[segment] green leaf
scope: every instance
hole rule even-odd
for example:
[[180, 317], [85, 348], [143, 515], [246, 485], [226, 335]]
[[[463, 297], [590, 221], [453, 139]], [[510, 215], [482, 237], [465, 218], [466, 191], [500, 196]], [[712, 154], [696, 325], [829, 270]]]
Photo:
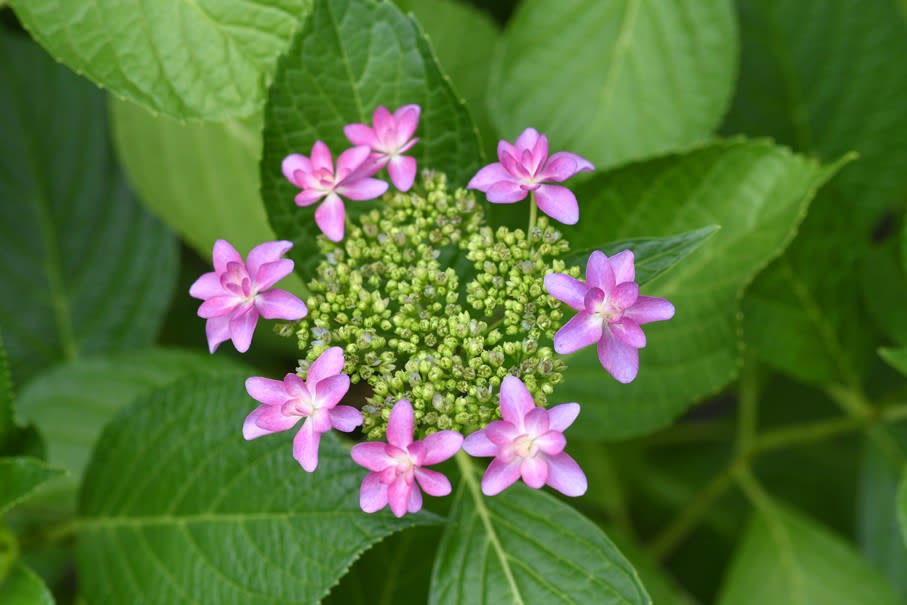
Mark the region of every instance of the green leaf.
[[81, 524], [77, 552], [80, 587], [88, 603], [129, 603], [142, 601], [175, 605], [204, 602], [225, 605], [253, 605], [267, 603], [305, 604], [320, 601], [353, 561], [370, 545], [400, 528], [434, 521], [427, 513], [395, 520], [387, 510], [370, 516], [359, 510], [358, 489], [365, 470], [353, 463], [347, 450], [332, 433], [322, 438], [317, 472], [306, 474], [292, 457], [292, 433], [283, 433], [245, 443], [241, 431], [243, 419], [255, 406], [243, 388], [244, 373], [229, 376], [192, 378], [151, 393], [106, 427], [86, 472], [80, 499]]
[[13, 407], [13, 390], [6, 352], [3, 342], [2, 335], [0, 333], [0, 452], [5, 452], [7, 442], [17, 430], [14, 420]]
[[890, 340], [902, 346], [907, 345], [907, 315], [903, 311], [904, 302], [907, 298], [907, 275], [899, 263], [897, 241], [889, 241], [884, 246], [871, 248], [865, 256], [859, 272], [861, 278], [862, 294], [861, 299], [876, 328]]
[[883, 348], [878, 349], [878, 353], [882, 359], [905, 376], [907, 376], [907, 347], [901, 348]]
[[717, 225], [711, 225], [703, 228], [672, 236], [655, 238], [635, 238], [609, 243], [579, 251], [571, 252], [565, 262], [569, 265], [579, 266], [583, 271], [589, 255], [596, 250], [602, 250], [606, 255], [611, 256], [629, 248], [634, 252], [636, 280], [639, 286], [649, 282], [681, 261], [700, 246], [721, 228]]
[[16, 564], [4, 579], [0, 580], [0, 601], [6, 605], [54, 605], [55, 602], [51, 593], [40, 577], [32, 570], [21, 564]]
[[65, 473], [64, 469], [50, 466], [37, 459], [22, 457], [0, 459], [0, 502], [0, 515], [11, 507], [25, 499], [42, 484]]
[[615, 438], [645, 433], [667, 425], [694, 402], [717, 392], [736, 377], [738, 369], [738, 297], [753, 275], [782, 250], [792, 236], [815, 190], [836, 170], [764, 142], [733, 141], [712, 144], [690, 152], [631, 165], [591, 179], [577, 188], [576, 195], [583, 203], [581, 221], [576, 227], [563, 229], [574, 247], [594, 246], [604, 241], [646, 236], [667, 236], [706, 224], [721, 224], [721, 230], [667, 273], [650, 282], [643, 293], [668, 298], [677, 308], [674, 319], [645, 326], [649, 346], [640, 352], [641, 369], [636, 381], [628, 385], [619, 384], [602, 369], [593, 346], [568, 358], [565, 379], [553, 396], [553, 401], [577, 401], [584, 405], [580, 423], [575, 426], [576, 435]]
[[546, 493], [517, 484], [496, 497], [484, 497], [470, 462], [465, 462], [462, 479], [437, 555], [433, 572], [430, 604], [435, 605], [470, 603], [512, 603], [521, 605], [562, 603], [631, 604], [647, 604], [651, 602], [635, 570], [600, 529], [570, 507]]
[[901, 479], [897, 494], [897, 512], [903, 540], [906, 545], [907, 543], [907, 466], [905, 466]]
[[5, 250], [0, 262], [0, 279], [13, 295], [0, 297], [0, 323], [14, 375], [22, 383], [43, 367], [63, 359], [74, 359], [83, 354], [135, 347], [151, 342], [158, 331], [177, 276], [177, 244], [172, 235], [136, 203], [115, 166], [107, 137], [104, 94], [52, 60], [30, 40], [0, 32], [0, 133], [0, 157], [5, 168], [0, 174], [0, 236]]
[[203, 2], [180, 0], [156, 0], [152, 3], [123, 3], [118, 0], [97, 0], [89, 4], [48, 0], [12, 0], [11, 5], [27, 30], [56, 58], [78, 73], [83, 73], [98, 85], [154, 111], [181, 118], [215, 119], [251, 115], [259, 109], [264, 98], [264, 88], [273, 70], [275, 60], [288, 46], [291, 37], [306, 14], [309, 0], [210, 0]]
[[[304, 271], [317, 253], [315, 234], [319, 233], [313, 218], [315, 206], [299, 209], [292, 200], [298, 191], [281, 173], [281, 160], [292, 151], [308, 155], [315, 140], [325, 140], [335, 155], [350, 145], [343, 135], [343, 126], [351, 122], [371, 123], [372, 109], [381, 104], [392, 109], [412, 102], [422, 107], [418, 144], [411, 150], [421, 169], [430, 168], [445, 172], [453, 186], [466, 183], [480, 166], [480, 152], [474, 126], [465, 107], [438, 66], [429, 45], [417, 25], [390, 3], [370, 0], [316, 0], [311, 15], [287, 55], [280, 60], [265, 110], [264, 147], [261, 168], [262, 195], [272, 225], [278, 236], [295, 242], [291, 255], [298, 261], [297, 269]], [[346, 207], [353, 212], [370, 205], [350, 201]]]
[[728, 0], [708, 2], [689, 0], [667, 3], [653, 3], [640, 0], [528, 0], [522, 3], [506, 28], [493, 63], [487, 99], [498, 130], [510, 140], [530, 125], [548, 134], [554, 149], [567, 149], [582, 155], [601, 168], [641, 158], [703, 140], [717, 127], [731, 97], [736, 73], [737, 41], [732, 2]]
[[853, 605], [859, 603], [878, 605], [897, 605], [899, 601], [883, 577], [855, 552], [850, 545], [815, 522], [794, 512], [772, 505], [754, 516], [748, 526], [732, 562], [718, 601], [720, 605], [762, 605], [773, 603], [788, 605]]
[[617, 533], [612, 533], [611, 537], [636, 570], [651, 596], [652, 602], [657, 605], [697, 605], [696, 601], [663, 569], [637, 544]]

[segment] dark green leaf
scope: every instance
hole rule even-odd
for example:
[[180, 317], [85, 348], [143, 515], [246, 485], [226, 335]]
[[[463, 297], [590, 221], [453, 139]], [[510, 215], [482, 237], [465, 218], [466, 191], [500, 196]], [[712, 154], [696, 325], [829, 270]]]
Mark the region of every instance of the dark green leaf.
[[[317, 249], [315, 235], [319, 233], [313, 218], [315, 207], [299, 208], [292, 201], [298, 190], [283, 177], [280, 164], [285, 156], [294, 151], [308, 156], [315, 140], [324, 140], [336, 155], [351, 144], [343, 137], [343, 126], [352, 122], [371, 123], [372, 110], [380, 104], [392, 109], [413, 102], [423, 108], [418, 133], [421, 141], [411, 150], [421, 169], [430, 168], [445, 172], [453, 186], [464, 185], [480, 166], [480, 152], [474, 127], [467, 110], [436, 63], [431, 48], [417, 25], [390, 3], [367, 0], [318, 0], [287, 56], [280, 60], [265, 110], [264, 147], [261, 168], [262, 194], [271, 224], [278, 236], [295, 242], [291, 255], [298, 261], [297, 269], [305, 271]], [[351, 211], [368, 206], [352, 201], [346, 205]]]
[[5, 452], [7, 442], [16, 431], [16, 426], [14, 422], [13, 405], [13, 390], [6, 352], [2, 338], [2, 334], [0, 334], [0, 452]]
[[23, 38], [0, 32], [0, 160], [5, 169], [0, 172], [0, 238], [4, 243], [4, 253], [0, 261], [0, 278], [11, 295], [0, 297], [0, 323], [14, 375], [21, 384], [47, 364], [85, 354], [148, 344], [156, 336], [177, 275], [177, 243], [171, 234], [136, 203], [116, 169], [107, 138], [104, 93], [51, 60], [35, 44]]
[[0, 515], [13, 506], [26, 498], [42, 484], [65, 473], [64, 469], [50, 466], [39, 460], [31, 458], [17, 457], [18, 458], [0, 458]]
[[880, 348], [878, 351], [879, 355], [892, 367], [899, 371], [902, 375], [907, 376], [907, 347], [902, 348]]
[[292, 432], [283, 433], [244, 443], [241, 431], [243, 419], [255, 406], [245, 392], [242, 373], [229, 376], [192, 378], [150, 394], [112, 422], [102, 434], [86, 472], [80, 499], [81, 523], [77, 554], [81, 591], [89, 603], [216, 603], [220, 605], [304, 604], [319, 602], [364, 549], [399, 528], [431, 522], [433, 518], [423, 513], [397, 520], [387, 511], [368, 516], [359, 509], [358, 488], [365, 471], [353, 463], [346, 448], [330, 433], [321, 442], [317, 472], [306, 474], [292, 457]]
[[897, 512], [903, 540], [906, 545], [907, 543], [907, 468], [906, 466], [903, 472], [897, 494]]
[[891, 341], [903, 346], [907, 344], [907, 313], [904, 313], [904, 302], [907, 298], [907, 275], [901, 266], [897, 241], [891, 241], [884, 246], [869, 250], [865, 257], [859, 272], [862, 282], [862, 301], [877, 329]]
[[53, 597], [41, 578], [30, 569], [22, 564], [16, 564], [4, 579], [0, 579], [0, 601], [6, 605], [55, 605]]

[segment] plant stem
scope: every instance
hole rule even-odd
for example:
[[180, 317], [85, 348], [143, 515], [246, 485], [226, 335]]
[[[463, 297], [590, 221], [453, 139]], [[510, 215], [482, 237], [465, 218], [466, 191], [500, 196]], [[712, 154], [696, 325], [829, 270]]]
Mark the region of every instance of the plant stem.
[[529, 234], [534, 228], [536, 226], [538, 210], [534, 190], [530, 194], [530, 212], [529, 223], [527, 231], [527, 240], [529, 235]]

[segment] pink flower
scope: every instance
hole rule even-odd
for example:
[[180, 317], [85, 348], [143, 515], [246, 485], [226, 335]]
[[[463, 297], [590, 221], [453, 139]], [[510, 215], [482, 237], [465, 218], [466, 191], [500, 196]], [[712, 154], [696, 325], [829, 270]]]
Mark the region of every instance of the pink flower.
[[249, 253], [245, 263], [233, 246], [225, 240], [216, 240], [213, 249], [214, 272], [205, 273], [194, 282], [189, 291], [190, 295], [203, 301], [198, 310], [198, 316], [207, 319], [206, 332], [210, 353], [214, 352], [221, 342], [232, 339], [235, 348], [242, 353], [248, 350], [259, 316], [269, 319], [297, 320], [305, 317], [308, 311], [306, 305], [294, 295], [279, 289], [271, 289], [274, 284], [292, 272], [294, 265], [292, 260], [280, 258], [292, 247], [292, 242], [284, 241], [267, 242], [253, 248]]
[[600, 251], [593, 252], [587, 262], [585, 283], [565, 274], [555, 273], [545, 276], [545, 289], [554, 297], [579, 311], [554, 335], [554, 348], [558, 353], [568, 354], [597, 342], [599, 359], [603, 367], [619, 382], [628, 383], [635, 379], [639, 368], [638, 349], [646, 346], [646, 338], [640, 326], [646, 323], [670, 319], [675, 313], [673, 305], [665, 299], [639, 295], [639, 288], [635, 281], [634, 255], [630, 250], [624, 250], [610, 259]]
[[302, 190], [295, 198], [297, 206], [306, 207], [325, 197], [315, 213], [316, 224], [329, 239], [336, 242], [342, 241], [344, 235], [345, 209], [341, 196], [357, 201], [369, 200], [381, 196], [388, 188], [387, 182], [371, 178], [375, 170], [369, 163], [370, 149], [366, 146], [358, 146], [342, 152], [337, 160], [337, 168], [335, 173], [331, 152], [323, 141], [316, 141], [312, 148], [311, 159], [299, 154], [290, 154], [282, 162], [282, 172], [290, 182]]
[[561, 182], [582, 171], [590, 171], [594, 169], [593, 165], [580, 156], [567, 152], [558, 152], [548, 157], [548, 139], [532, 128], [526, 128], [513, 145], [503, 140], [498, 143], [498, 156], [500, 161], [484, 167], [469, 181], [468, 188], [480, 190], [486, 193], [489, 201], [495, 203], [514, 203], [524, 199], [529, 192], [534, 192], [534, 199], [540, 209], [550, 217], [565, 224], [576, 224], [579, 218], [579, 210], [576, 198], [570, 190], [562, 186], [545, 184], [552, 182]]
[[367, 442], [354, 445], [351, 452], [353, 460], [370, 471], [362, 481], [360, 492], [360, 506], [364, 512], [373, 513], [389, 505], [395, 517], [401, 517], [407, 512], [417, 512], [422, 508], [422, 498], [420, 488], [431, 496], [445, 496], [451, 492], [451, 484], [443, 474], [423, 468], [447, 460], [459, 450], [463, 441], [463, 436], [454, 431], [447, 430], [436, 432], [419, 441], [413, 441], [413, 426], [414, 416], [411, 404], [406, 400], [399, 400], [393, 408], [388, 422], [387, 435], [388, 443], [378, 442]]
[[354, 123], [344, 127], [344, 132], [349, 141], [355, 145], [366, 145], [372, 150], [371, 159], [375, 164], [376, 171], [386, 167], [393, 183], [398, 190], [405, 192], [411, 188], [416, 174], [416, 162], [414, 158], [402, 155], [416, 144], [419, 139], [413, 137], [418, 125], [421, 108], [417, 105], [405, 105], [391, 114], [385, 106], [378, 106], [373, 113], [373, 128], [363, 124]]
[[568, 496], [580, 496], [587, 491], [587, 479], [574, 459], [564, 452], [566, 440], [562, 432], [572, 424], [581, 409], [577, 403], [564, 403], [548, 409], [536, 406], [531, 395], [519, 378], [507, 375], [501, 384], [500, 404], [503, 420], [491, 422], [486, 428], [468, 435], [462, 448], [473, 457], [495, 457], [482, 478], [482, 491], [487, 497], [498, 494], [521, 478], [530, 488], [539, 489], [545, 484]]
[[362, 416], [356, 408], [344, 405], [337, 405], [349, 389], [350, 381], [348, 376], [341, 373], [344, 363], [343, 350], [339, 347], [332, 347], [323, 352], [312, 364], [308, 371], [305, 381], [295, 374], [287, 374], [282, 381], [258, 377], [250, 377], [245, 383], [248, 394], [262, 403], [246, 417], [243, 427], [243, 436], [247, 441], [267, 434], [289, 430], [302, 418], [307, 418], [293, 440], [293, 456], [307, 472], [314, 471], [318, 463], [318, 449], [321, 435], [333, 428], [343, 432], [350, 432], [362, 423]]

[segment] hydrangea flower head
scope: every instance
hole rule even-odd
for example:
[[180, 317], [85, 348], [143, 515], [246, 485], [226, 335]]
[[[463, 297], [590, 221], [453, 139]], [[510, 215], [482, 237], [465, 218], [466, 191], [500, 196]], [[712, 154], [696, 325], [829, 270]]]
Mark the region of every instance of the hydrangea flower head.
[[646, 347], [646, 338], [640, 326], [645, 323], [670, 319], [675, 314], [674, 306], [665, 299], [639, 295], [639, 287], [635, 281], [634, 255], [629, 249], [608, 258], [602, 251], [593, 252], [587, 261], [585, 283], [566, 274], [554, 273], [545, 276], [545, 288], [552, 296], [578, 311], [554, 336], [554, 348], [558, 353], [569, 354], [597, 342], [598, 357], [603, 367], [619, 382], [628, 383], [635, 379], [639, 368], [638, 349]]
[[421, 110], [420, 106], [412, 104], [401, 107], [392, 114], [385, 106], [378, 106], [373, 113], [373, 127], [358, 123], [350, 124], [344, 127], [344, 132], [348, 140], [355, 145], [366, 145], [372, 150], [370, 159], [374, 163], [376, 171], [386, 167], [392, 182], [399, 191], [406, 192], [411, 188], [415, 179], [417, 166], [415, 158], [402, 155], [414, 146], [419, 139], [413, 136], [417, 128]]
[[198, 315], [206, 320], [206, 334], [211, 354], [223, 342], [231, 339], [237, 351], [244, 352], [248, 350], [259, 317], [295, 321], [305, 317], [308, 311], [306, 306], [300, 299], [286, 291], [271, 287], [292, 272], [294, 265], [293, 260], [281, 258], [293, 245], [288, 241], [266, 242], [252, 249], [245, 262], [233, 246], [225, 240], [218, 240], [214, 245], [212, 254], [214, 271], [202, 275], [191, 286], [189, 292], [192, 297], [204, 300], [198, 310]]
[[375, 171], [369, 160], [371, 151], [368, 146], [360, 145], [342, 152], [337, 159], [336, 171], [331, 152], [324, 142], [316, 141], [312, 148], [310, 158], [299, 154], [290, 154], [282, 161], [282, 170], [285, 177], [302, 191], [295, 196], [297, 206], [306, 207], [324, 198], [315, 213], [316, 224], [330, 240], [338, 242], [344, 238], [345, 207], [341, 196], [356, 201], [370, 200], [381, 196], [388, 188], [387, 182], [371, 178]]
[[576, 461], [564, 452], [566, 441], [562, 432], [573, 423], [581, 410], [577, 403], [560, 404], [548, 409], [536, 406], [532, 396], [522, 381], [514, 376], [507, 376], [502, 383], [500, 393], [501, 420], [492, 422], [485, 428], [469, 435], [462, 446], [469, 455], [480, 457], [494, 457], [482, 479], [482, 492], [493, 497], [521, 478], [530, 488], [539, 489], [546, 484], [567, 496], [579, 496], [585, 493], [588, 481]]
[[242, 433], [247, 440], [276, 432], [286, 431], [294, 427], [301, 418], [305, 418], [303, 425], [295, 437], [293, 443], [293, 456], [307, 472], [314, 471], [318, 463], [318, 451], [321, 435], [333, 428], [343, 432], [350, 432], [362, 423], [362, 416], [356, 408], [344, 405], [337, 405], [348, 391], [350, 383], [349, 376], [341, 373], [344, 365], [344, 355], [340, 347], [333, 347], [324, 351], [310, 367], [305, 380], [292, 373], [287, 374], [282, 381], [259, 377], [251, 377], [245, 382], [248, 394], [261, 403], [245, 420]]
[[498, 143], [498, 162], [485, 166], [469, 181], [468, 188], [484, 191], [489, 201], [495, 203], [514, 203], [524, 199], [531, 191], [535, 202], [545, 214], [564, 224], [576, 224], [579, 218], [579, 210], [576, 198], [570, 190], [562, 186], [548, 184], [566, 180], [579, 172], [594, 170], [593, 165], [582, 157], [568, 152], [557, 152], [550, 156], [547, 137], [528, 127], [517, 139], [513, 145], [503, 140]]
[[364, 512], [373, 513], [389, 505], [395, 517], [401, 517], [407, 512], [418, 512], [422, 506], [422, 497], [420, 489], [433, 496], [445, 496], [451, 492], [451, 484], [443, 474], [424, 468], [444, 461], [456, 454], [463, 442], [463, 436], [454, 431], [446, 430], [433, 433], [419, 441], [413, 441], [414, 412], [409, 400], [400, 400], [392, 407], [387, 429], [387, 442], [367, 442], [354, 445], [351, 452], [353, 460], [370, 471], [363, 480], [360, 491], [360, 506]]

